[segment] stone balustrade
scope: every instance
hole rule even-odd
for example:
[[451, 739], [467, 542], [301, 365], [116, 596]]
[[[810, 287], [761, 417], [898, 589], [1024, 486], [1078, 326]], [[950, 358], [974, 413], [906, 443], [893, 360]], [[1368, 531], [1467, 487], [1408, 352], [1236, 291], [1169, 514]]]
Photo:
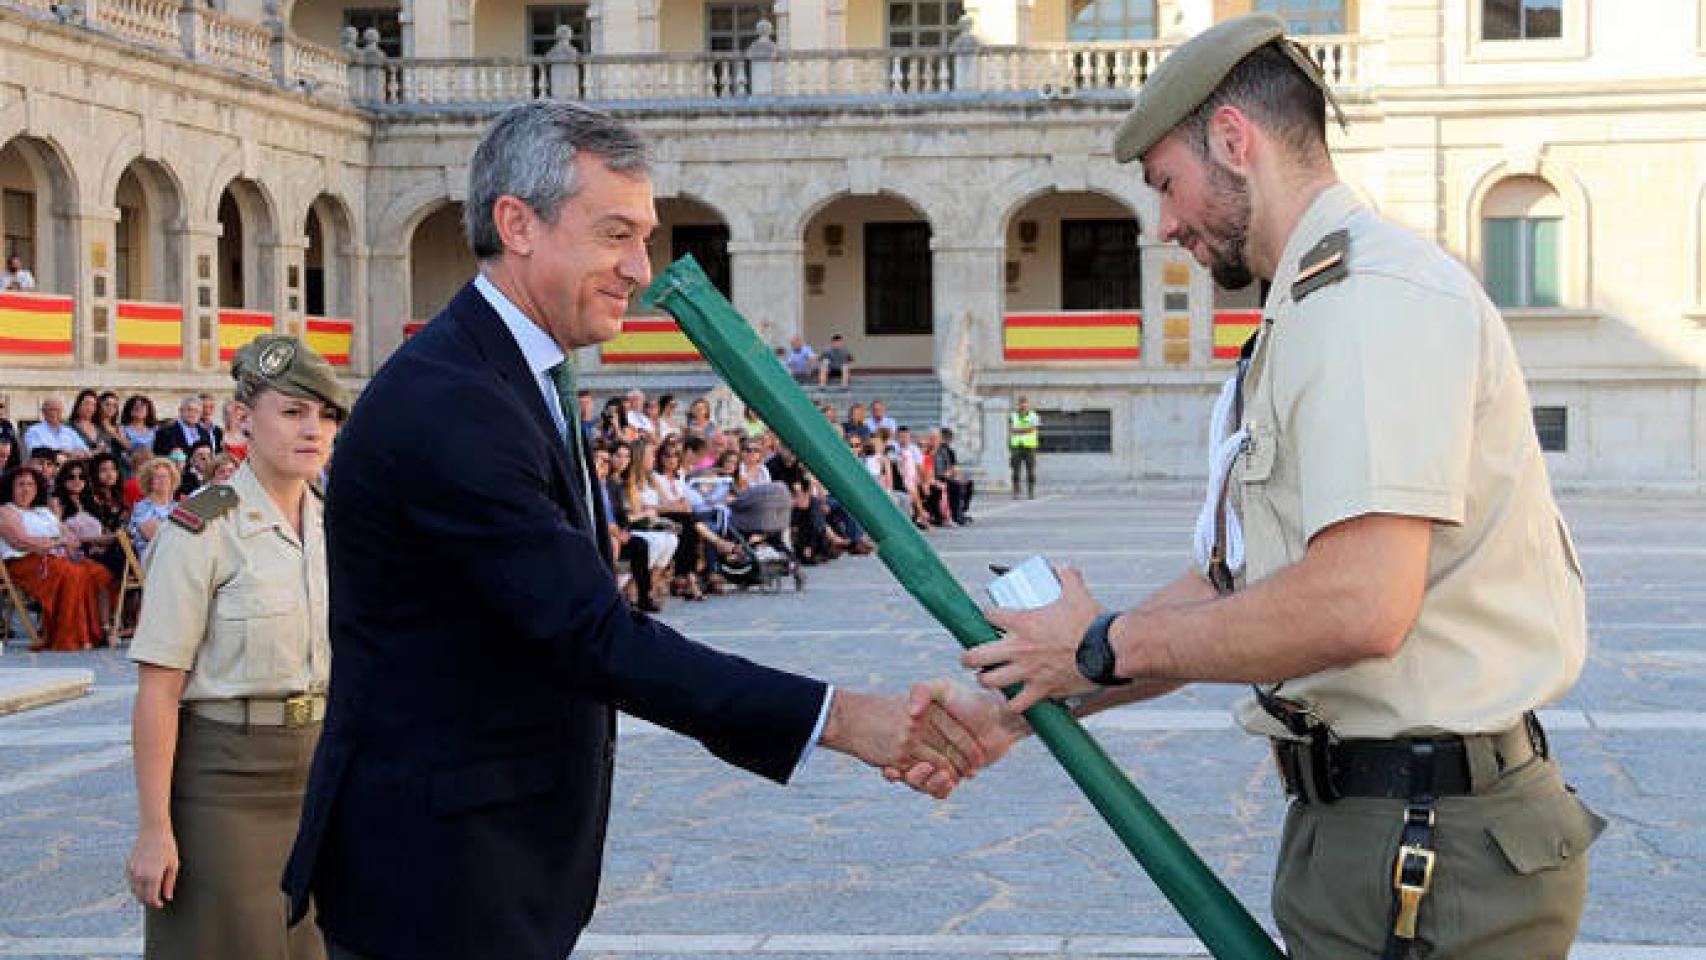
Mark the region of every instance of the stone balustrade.
[[[607, 103], [654, 104], [788, 100], [902, 99], [927, 96], [1030, 95], [1052, 98], [1135, 91], [1178, 43], [1172, 40], [1107, 43], [1037, 44], [1020, 47], [980, 45], [965, 18], [950, 46], [934, 49], [784, 50], [772, 40], [769, 22], [760, 22], [758, 39], [739, 53], [579, 54], [565, 26], [558, 29], [558, 43], [543, 57], [481, 58], [388, 58], [379, 50], [377, 32], [358, 37], [348, 29], [341, 51], [311, 44], [288, 33], [272, 0], [261, 23], [246, 21], [202, 7], [193, 0], [0, 0], [0, 6], [53, 18], [309, 93], [374, 109], [420, 106], [493, 106], [546, 97]], [[1312, 36], [1300, 38], [1335, 88], [1363, 86], [1363, 39], [1355, 36]]]

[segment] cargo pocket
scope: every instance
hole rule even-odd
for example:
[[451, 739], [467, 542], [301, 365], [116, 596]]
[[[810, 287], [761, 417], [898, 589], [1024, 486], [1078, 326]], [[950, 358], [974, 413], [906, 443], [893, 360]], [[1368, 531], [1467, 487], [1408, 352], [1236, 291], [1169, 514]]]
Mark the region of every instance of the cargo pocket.
[[243, 632], [241, 676], [244, 680], [260, 682], [273, 681], [278, 678], [280, 660], [291, 651], [300, 648], [307, 631], [307, 614], [298, 600], [298, 594], [291, 589], [266, 589], [255, 591], [244, 596], [240, 605]]
[[1562, 792], [1532, 803], [1492, 821], [1487, 826], [1487, 832], [1513, 871], [1519, 875], [1530, 876], [1564, 867], [1583, 855], [1606, 827], [1606, 821], [1590, 810], [1571, 793]]

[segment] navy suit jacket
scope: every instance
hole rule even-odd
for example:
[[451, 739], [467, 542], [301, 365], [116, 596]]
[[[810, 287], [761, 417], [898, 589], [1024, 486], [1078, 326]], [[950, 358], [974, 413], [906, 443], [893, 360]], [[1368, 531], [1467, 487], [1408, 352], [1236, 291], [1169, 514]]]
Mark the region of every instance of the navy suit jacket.
[[617, 708], [698, 739], [718, 757], [781, 783], [789, 777], [817, 722], [825, 685], [712, 650], [631, 609], [615, 590], [602, 507], [582, 502], [582, 487], [522, 352], [485, 298], [470, 284], [375, 375], [337, 439], [325, 517], [329, 557], [332, 670], [329, 707], [284, 885], [299, 920], [310, 896], [329, 940], [378, 960], [450, 959], [562, 960], [594, 909], [609, 800]]

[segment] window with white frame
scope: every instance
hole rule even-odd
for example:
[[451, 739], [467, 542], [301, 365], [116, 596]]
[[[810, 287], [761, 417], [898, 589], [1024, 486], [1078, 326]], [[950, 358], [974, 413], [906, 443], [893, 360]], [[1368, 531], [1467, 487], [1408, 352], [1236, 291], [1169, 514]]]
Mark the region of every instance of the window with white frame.
[[1559, 39], [1563, 36], [1563, 0], [1482, 0], [1481, 39], [1489, 41]]
[[711, 52], [743, 52], [759, 37], [757, 24], [762, 20], [769, 20], [774, 24], [771, 2], [749, 2], [745, 0], [719, 1], [706, 4], [706, 51]]
[[1303, 34], [1340, 34], [1348, 31], [1346, 20], [1345, 0], [1256, 0], [1255, 9], [1276, 14], [1286, 21], [1288, 33], [1296, 35]]
[[945, 47], [952, 41], [957, 24], [964, 11], [962, 0], [889, 0], [886, 5], [886, 24], [887, 44], [890, 49], [925, 49]]
[[1075, 42], [1150, 40], [1156, 38], [1156, 0], [1078, 0], [1069, 8], [1068, 39]]
[[1564, 226], [1563, 206], [1555, 190], [1540, 177], [1521, 176], [1504, 179], [1489, 194], [1482, 208], [1482, 262], [1484, 283], [1491, 299], [1502, 308], [1557, 307], [1561, 302], [1561, 248]]
[[527, 42], [530, 55], [537, 57], [546, 56], [557, 43], [556, 33], [559, 26], [569, 26], [571, 30], [571, 45], [579, 53], [584, 55], [590, 52], [590, 22], [588, 16], [588, 3], [550, 5], [531, 5], [526, 8]]

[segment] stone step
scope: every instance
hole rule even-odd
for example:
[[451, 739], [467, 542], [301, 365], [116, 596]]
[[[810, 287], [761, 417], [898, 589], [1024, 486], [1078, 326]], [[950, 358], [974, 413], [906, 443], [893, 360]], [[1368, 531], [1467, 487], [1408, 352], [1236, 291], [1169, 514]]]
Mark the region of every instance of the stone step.
[[95, 681], [93, 670], [77, 668], [25, 668], [0, 668], [0, 715], [5, 715], [84, 696]]

